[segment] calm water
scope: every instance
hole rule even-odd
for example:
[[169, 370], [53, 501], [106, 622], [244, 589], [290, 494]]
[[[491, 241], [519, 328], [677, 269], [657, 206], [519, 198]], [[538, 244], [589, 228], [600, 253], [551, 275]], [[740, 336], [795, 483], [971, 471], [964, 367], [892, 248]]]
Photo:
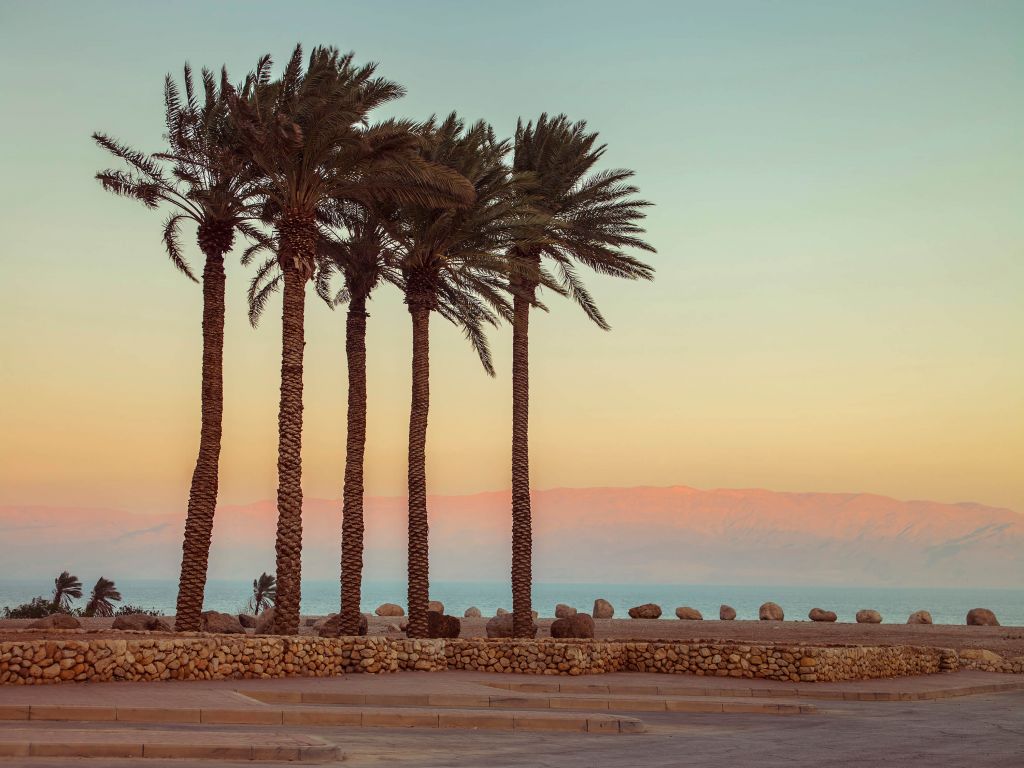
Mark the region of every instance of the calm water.
[[[759, 586], [579, 584], [541, 583], [534, 585], [534, 606], [541, 616], [552, 617], [556, 603], [563, 602], [590, 612], [595, 598], [602, 597], [614, 604], [617, 616], [625, 617], [629, 607], [650, 601], [661, 605], [667, 618], [674, 620], [674, 608], [683, 604], [699, 609], [706, 618], [717, 618], [719, 605], [724, 602], [736, 608], [739, 619], [756, 619], [758, 606], [769, 599], [784, 607], [787, 619], [805, 620], [812, 606], [835, 611], [841, 621], [853, 621], [857, 610], [868, 607], [879, 611], [886, 622], [903, 623], [911, 612], [921, 609], [930, 611], [936, 623], [963, 624], [968, 609], [984, 606], [993, 610], [1003, 625], [1024, 626], [1024, 590]], [[466, 607], [477, 606], [485, 616], [494, 614], [498, 607], [511, 608], [511, 588], [505, 583], [435, 582], [430, 595], [444, 603], [447, 612], [461, 616]], [[119, 588], [126, 602], [172, 614], [175, 606], [176, 582], [149, 580], [117, 580]], [[243, 609], [251, 592], [251, 582], [212, 580], [207, 586], [205, 608], [235, 613]], [[337, 611], [339, 590], [336, 581], [313, 581], [303, 583], [302, 613], [309, 615], [321, 615]], [[0, 585], [0, 606], [19, 604], [37, 595], [52, 593], [52, 580], [1, 580]], [[368, 613], [384, 601], [405, 605], [405, 584], [400, 582], [365, 582], [362, 609]]]

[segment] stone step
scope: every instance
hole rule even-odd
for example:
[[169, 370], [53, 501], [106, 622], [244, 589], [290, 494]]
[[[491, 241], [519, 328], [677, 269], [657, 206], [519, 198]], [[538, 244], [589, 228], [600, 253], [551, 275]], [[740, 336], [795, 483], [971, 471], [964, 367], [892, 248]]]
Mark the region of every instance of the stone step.
[[587, 712], [601, 710], [710, 713], [785, 714], [805, 714], [817, 711], [813, 705], [784, 703], [772, 700], [764, 701], [743, 697], [622, 696], [587, 693], [561, 693], [555, 696], [536, 695], [516, 696], [511, 692], [507, 695], [449, 694], [380, 694], [280, 691], [246, 691], [245, 695], [268, 704], [313, 705], [354, 708], [363, 706], [490, 709], [495, 710], [554, 710]]
[[866, 701], [916, 701], [1024, 690], [1024, 682], [994, 682], [990, 684], [933, 688], [923, 688], [914, 684], [922, 678], [907, 678], [910, 684], [902, 690], [832, 690], [806, 685], [787, 687], [722, 687], [649, 685], [528, 682], [505, 682], [483, 683], [489, 687], [524, 693], [597, 694], [608, 694], [616, 696], [660, 696], [754, 698], [778, 698], [783, 697], [825, 700]]
[[90, 729], [86, 730], [23, 728], [0, 728], [0, 757], [121, 758], [211, 760], [282, 761], [322, 763], [344, 759], [339, 747], [315, 736], [207, 731], [191, 732], [184, 738], [181, 731]]
[[190, 709], [186, 708], [61, 706], [57, 705], [7, 706], [0, 708], [0, 721], [117, 722], [139, 724], [279, 725], [382, 727], [464, 728], [528, 731], [567, 731], [601, 733], [639, 733], [645, 730], [644, 724], [637, 718], [585, 711], [581, 714], [513, 710], [496, 711], [467, 708], [448, 708], [405, 706], [370, 706], [345, 704], [329, 706], [311, 706], [295, 705], [283, 708], [268, 706]]

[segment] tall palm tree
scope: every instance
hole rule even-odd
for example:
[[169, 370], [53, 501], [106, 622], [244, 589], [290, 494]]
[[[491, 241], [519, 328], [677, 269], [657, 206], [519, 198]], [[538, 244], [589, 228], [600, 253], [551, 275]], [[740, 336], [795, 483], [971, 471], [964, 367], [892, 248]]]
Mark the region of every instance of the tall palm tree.
[[96, 176], [106, 190], [140, 201], [149, 208], [167, 207], [170, 211], [163, 228], [163, 243], [173, 264], [189, 278], [198, 283], [183, 255], [178, 233], [181, 222], [192, 221], [197, 227], [197, 241], [205, 260], [202, 278], [203, 304], [202, 332], [203, 336], [200, 445], [190, 487], [185, 527], [175, 626], [180, 631], [199, 631], [214, 514], [217, 500], [223, 412], [223, 361], [225, 298], [224, 258], [232, 246], [236, 230], [254, 234], [250, 221], [253, 202], [250, 172], [236, 150], [227, 108], [226, 71], [219, 86], [210, 70], [202, 70], [203, 102], [199, 101], [189, 65], [184, 66], [184, 99], [170, 75], [165, 80], [166, 133], [167, 151], [153, 154], [138, 152], [101, 133], [92, 134], [97, 143], [127, 164], [127, 170], [105, 170]]
[[429, 318], [433, 311], [460, 326], [477, 352], [487, 373], [495, 374], [483, 328], [511, 315], [505, 291], [507, 274], [504, 252], [514, 241], [514, 231], [523, 214], [515, 193], [515, 181], [503, 161], [511, 145], [496, 139], [490, 126], [481, 121], [467, 128], [453, 113], [440, 123], [432, 119], [422, 129], [424, 157], [458, 171], [474, 185], [475, 201], [468, 207], [403, 206], [395, 234], [406, 302], [412, 324], [412, 381], [408, 457], [408, 636], [421, 638], [427, 635], [427, 608], [429, 597], [428, 525], [426, 493], [425, 453], [429, 405]]
[[354, 205], [339, 200], [335, 212], [336, 222], [348, 233], [346, 237], [338, 237], [332, 232], [321, 240], [325, 257], [320, 274], [325, 281], [334, 270], [344, 277], [344, 288], [334, 297], [324, 288], [319, 292], [333, 304], [347, 304], [346, 335], [346, 354], [348, 383], [346, 449], [343, 494], [341, 562], [341, 589], [339, 634], [355, 636], [359, 632], [364, 535], [363, 506], [364, 495], [363, 474], [367, 420], [366, 346], [367, 304], [374, 289], [381, 283], [400, 284], [400, 273], [396, 268], [392, 244], [384, 226], [386, 222], [394, 223], [396, 209], [389, 207], [385, 213], [379, 206]]
[[249, 605], [254, 614], [258, 615], [261, 611], [273, 606], [276, 599], [276, 580], [274, 576], [263, 572], [258, 578], [253, 580], [253, 593]]
[[113, 616], [114, 612], [113, 602], [120, 602], [122, 597], [113, 581], [100, 577], [94, 586], [83, 613], [90, 617], [94, 616], [105, 617]]
[[649, 203], [635, 197], [638, 191], [630, 182], [632, 170], [594, 170], [605, 151], [605, 145], [597, 145], [598, 133], [588, 131], [585, 121], [571, 122], [563, 114], [552, 118], [543, 113], [536, 122], [517, 123], [513, 168], [528, 180], [523, 192], [536, 215], [531, 221], [529, 240], [518, 243], [509, 252], [512, 261], [520, 265], [510, 281], [514, 307], [513, 336], [512, 556], [513, 632], [516, 637], [532, 636], [532, 525], [528, 449], [529, 380], [528, 365], [529, 311], [536, 304], [538, 281], [529, 268], [539, 269], [548, 262], [564, 293], [573, 299], [599, 328], [610, 328], [574, 268], [579, 263], [598, 273], [630, 279], [653, 279], [653, 268], [622, 251], [625, 247], [652, 252], [653, 248], [641, 238], [644, 231], [639, 224]]
[[78, 599], [82, 597], [82, 585], [77, 576], [71, 574], [65, 570], [54, 581], [55, 586], [54, 590], [52, 604], [55, 611], [67, 612], [70, 608], [71, 599]]
[[[232, 113], [242, 134], [245, 154], [261, 174], [259, 189], [265, 200], [265, 219], [273, 224], [275, 257], [262, 265], [252, 284], [267, 283], [251, 295], [255, 318], [272, 291], [282, 287], [282, 358], [279, 414], [278, 485], [278, 520], [276, 542], [276, 574], [279, 581], [274, 630], [280, 634], [297, 634], [299, 625], [302, 523], [301, 456], [305, 285], [315, 273], [319, 233], [318, 217], [329, 201], [388, 199], [413, 202], [424, 200], [424, 189], [446, 192], [453, 200], [469, 196], [465, 183], [452, 174], [440, 175], [425, 167], [415, 152], [415, 140], [404, 123], [394, 121], [367, 129], [367, 116], [373, 109], [404, 95], [401, 86], [375, 75], [376, 64], [354, 66], [352, 55], [321, 47], [313, 50], [304, 68], [301, 45], [296, 47], [279, 80], [271, 81], [271, 57], [263, 57], [241, 90], [231, 98]], [[277, 278], [266, 279], [277, 270]]]

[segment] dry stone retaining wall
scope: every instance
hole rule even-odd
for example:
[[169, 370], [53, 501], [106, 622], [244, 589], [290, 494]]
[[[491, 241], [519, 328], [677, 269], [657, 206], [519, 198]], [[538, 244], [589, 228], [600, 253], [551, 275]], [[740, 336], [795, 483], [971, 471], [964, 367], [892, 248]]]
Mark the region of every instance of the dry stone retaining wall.
[[201, 680], [301, 676], [334, 676], [353, 672], [380, 673], [407, 670], [438, 671], [449, 669], [544, 675], [577, 675], [629, 671], [751, 678], [800, 682], [835, 681], [928, 674], [965, 668], [1024, 673], [1024, 659], [1006, 660], [994, 653], [902, 646], [820, 646], [736, 643], [723, 641], [662, 642], [576, 641], [481, 639], [422, 640], [375, 637], [336, 638], [221, 635], [174, 636], [126, 632], [124, 638], [89, 637], [85, 632], [60, 640], [27, 633], [25, 638], [0, 643], [0, 684], [18, 685], [89, 681]]

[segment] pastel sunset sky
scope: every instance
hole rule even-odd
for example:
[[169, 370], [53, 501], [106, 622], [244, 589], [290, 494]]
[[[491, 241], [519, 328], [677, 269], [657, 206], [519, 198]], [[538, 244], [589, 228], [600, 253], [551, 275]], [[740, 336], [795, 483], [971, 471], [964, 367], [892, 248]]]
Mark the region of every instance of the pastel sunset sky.
[[[604, 334], [565, 302], [532, 319], [532, 463], [534, 487], [668, 485], [872, 492], [905, 498], [979, 502], [1024, 509], [1024, 2], [981, 2], [440, 2], [222, 3], [122, 3], [4, 3], [0, 8], [0, 46], [5, 60], [0, 127], [0, 222], [3, 281], [0, 323], [0, 503], [115, 507], [147, 512], [183, 511], [198, 439], [201, 291], [173, 269], [160, 244], [161, 215], [102, 192], [92, 175], [110, 163], [89, 137], [100, 129], [144, 150], [160, 148], [163, 76], [183, 65], [227, 67], [239, 81], [264, 52], [282, 61], [295, 45], [336, 44], [407, 87], [409, 95], [379, 117], [449, 112], [488, 119], [504, 135], [544, 110], [586, 119], [608, 144], [607, 165], [633, 168], [644, 197], [656, 203], [647, 221], [658, 276], [652, 285], [587, 278], [614, 330]], [[507, 488], [510, 481], [510, 332], [493, 334], [499, 376], [489, 380], [457, 330], [434, 320], [428, 478], [433, 493], [454, 494]], [[237, 504], [274, 496], [279, 345], [279, 299], [256, 331], [248, 326], [244, 302], [250, 272], [229, 262], [221, 500]], [[409, 317], [396, 292], [381, 289], [370, 306], [368, 495], [403, 495], [409, 397]], [[310, 497], [339, 497], [345, 438], [344, 315], [312, 299], [307, 308], [305, 490]]]

